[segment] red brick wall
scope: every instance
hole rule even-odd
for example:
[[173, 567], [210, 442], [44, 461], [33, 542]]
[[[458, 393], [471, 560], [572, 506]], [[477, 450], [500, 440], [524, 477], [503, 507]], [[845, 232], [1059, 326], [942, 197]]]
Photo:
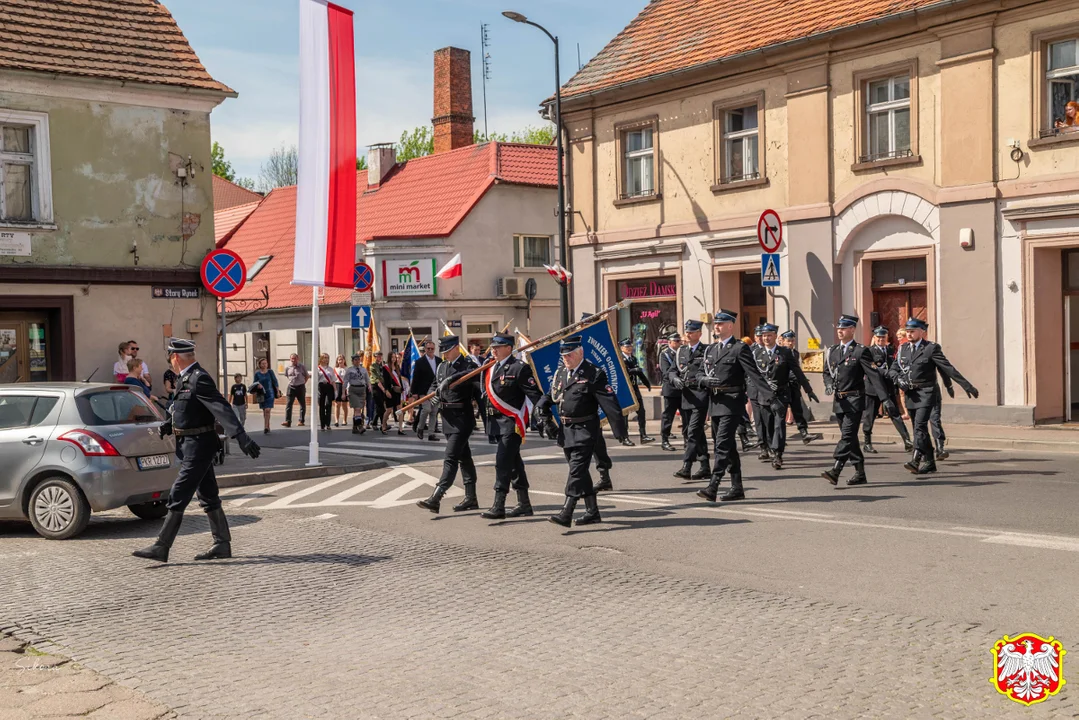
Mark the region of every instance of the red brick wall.
[[473, 141], [473, 125], [470, 62], [470, 51], [458, 48], [448, 47], [435, 51], [434, 58], [434, 152], [438, 153], [470, 145]]

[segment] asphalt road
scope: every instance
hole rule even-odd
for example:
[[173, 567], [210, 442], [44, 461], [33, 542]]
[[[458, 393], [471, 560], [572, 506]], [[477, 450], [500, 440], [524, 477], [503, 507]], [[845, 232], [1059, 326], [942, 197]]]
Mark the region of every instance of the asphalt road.
[[[366, 433], [359, 447], [347, 432], [330, 432], [328, 446], [405, 458], [387, 470], [226, 490], [237, 560], [205, 565], [187, 561], [208, 542], [201, 513], [192, 512], [167, 568], [147, 566], [126, 556], [157, 529], [119, 511], [96, 518], [82, 540], [48, 544], [16, 524], [0, 524], [0, 561], [15, 580], [0, 601], [0, 620], [51, 638], [97, 670], [190, 717], [506, 717], [902, 717], [1073, 716], [1078, 710], [1068, 691], [1027, 711], [996, 694], [989, 684], [990, 645], [1002, 635], [1029, 631], [1061, 639], [1069, 651], [1079, 642], [1079, 550], [1079, 477], [1072, 457], [954, 450], [931, 478], [910, 476], [896, 447], [884, 445], [868, 464], [869, 485], [832, 488], [818, 473], [830, 465], [830, 445], [792, 446], [779, 473], [751, 457], [744, 460], [747, 501], [710, 504], [693, 494], [703, 485], [674, 479], [679, 457], [653, 445], [623, 449], [610, 442], [616, 490], [601, 496], [602, 524], [567, 531], [545, 520], [561, 506], [566, 464], [554, 444], [530, 437], [524, 449], [537, 516], [495, 523], [449, 509], [461, 494], [459, 482], [437, 516], [415, 506], [438, 478], [442, 443]], [[481, 504], [492, 498], [491, 447], [477, 437]], [[163, 623], [168, 641], [157, 643], [137, 629], [146, 622]], [[295, 429], [269, 436], [304, 448], [305, 436]]]

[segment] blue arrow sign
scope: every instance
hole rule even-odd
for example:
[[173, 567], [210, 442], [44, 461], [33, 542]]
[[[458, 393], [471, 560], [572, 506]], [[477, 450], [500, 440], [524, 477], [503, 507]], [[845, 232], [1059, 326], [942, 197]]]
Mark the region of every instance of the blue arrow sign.
[[762, 253], [761, 258], [761, 285], [764, 287], [780, 287], [780, 255], [777, 253]]
[[365, 330], [369, 328], [371, 320], [371, 306], [351, 306], [351, 328], [357, 330]]

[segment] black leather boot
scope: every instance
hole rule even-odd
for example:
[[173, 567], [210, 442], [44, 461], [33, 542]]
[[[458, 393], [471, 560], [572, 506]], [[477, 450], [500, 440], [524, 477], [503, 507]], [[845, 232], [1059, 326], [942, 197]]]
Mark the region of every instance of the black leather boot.
[[692, 463], [684, 462], [680, 470], [676, 471], [673, 475], [674, 477], [686, 480], [690, 480], [692, 473]]
[[575, 525], [579, 526], [593, 524], [601, 522], [601, 518], [598, 506], [597, 498], [594, 494], [584, 497], [586, 512], [583, 516], [576, 520]]
[[506, 517], [510, 518], [514, 517], [531, 516], [534, 514], [530, 501], [527, 488], [517, 488], [516, 493], [518, 502], [516, 506], [506, 512]]
[[663, 437], [661, 444], [661, 449], [665, 451], [676, 451], [676, 448], [669, 442], [669, 437]]
[[454, 512], [459, 512], [479, 509], [475, 483], [464, 484], [465, 496], [463, 500], [452, 508]]
[[840, 474], [841, 473], [845, 463], [839, 460], [836, 460], [834, 466], [830, 469], [822, 473], [823, 478], [828, 480], [830, 484], [837, 485]]
[[823, 435], [819, 433], [809, 433], [807, 428], [800, 428], [799, 431], [803, 444], [807, 445], [816, 440], [822, 439]]
[[911, 459], [902, 466], [913, 474], [918, 474], [921, 463], [923, 458], [921, 452], [917, 450], [915, 450], [912, 455]]
[[854, 463], [855, 473], [847, 482], [848, 486], [867, 484], [867, 478], [864, 469], [864, 463]]
[[500, 520], [506, 518], [505, 507], [507, 492], [500, 491], [496, 491], [493, 503], [490, 509], [480, 514], [483, 519], [491, 519]]
[[697, 496], [707, 501], [712, 502], [716, 501], [722, 476], [714, 474], [711, 479], [708, 486], [700, 490], [696, 494]]
[[745, 495], [740, 472], [731, 472], [731, 486], [719, 499], [722, 501], [733, 501], [745, 499]]
[[425, 500], [417, 501], [416, 505], [421, 508], [428, 510], [434, 514], [438, 514], [440, 509], [440, 502], [446, 491], [439, 486], [436, 486], [430, 497]]
[[549, 521], [567, 528], [571, 527], [572, 523], [572, 516], [578, 499], [574, 497], [567, 497], [564, 505], [560, 512], [553, 516], [549, 517]]
[[614, 490], [610, 475], [609, 469], [600, 468], [598, 471], [600, 478], [600, 482], [593, 487], [594, 492]]
[[892, 418], [893, 424], [901, 438], [903, 443], [905, 452], [911, 452], [913, 449], [913, 444], [909, 433], [903, 420], [898, 417]]
[[645, 444], [651, 443], [655, 441], [655, 438], [647, 435], [648, 434], [641, 434], [639, 438], [640, 444], [644, 445]]
[[768, 447], [762, 444], [759, 452], [757, 457], [759, 461], [766, 462], [770, 461], [771, 457], [770, 451]]
[[226, 516], [222, 508], [218, 508], [207, 513], [207, 518], [209, 522], [212, 537], [214, 542], [209, 551], [196, 555], [194, 560], [210, 560], [231, 558], [231, 536]]
[[772, 460], [772, 465], [773, 469], [777, 470], [781, 470], [783, 466], [783, 458], [781, 453], [773, 453]]
[[750, 441], [748, 432], [745, 427], [740, 427], [738, 431], [738, 435], [741, 445], [741, 453], [748, 453], [752, 448], [756, 446], [756, 443]]
[[937, 472], [937, 468], [934, 457], [931, 455], [924, 458], [922, 463], [920, 466], [917, 474], [928, 474]]
[[362, 420], [358, 418], [354, 418], [352, 425], [352, 434], [361, 434]]
[[630, 441], [629, 436], [622, 438], [620, 442], [622, 446], [635, 446], [635, 442], [634, 444], [631, 439]]
[[870, 454], [878, 454], [878, 453], [873, 446], [872, 441], [872, 432], [865, 432], [864, 434], [863, 453]]
[[709, 479], [712, 473], [710, 465], [710, 460], [708, 456], [705, 456], [701, 461], [701, 467], [697, 472], [691, 475], [691, 480], [700, 480]]
[[170, 549], [179, 531], [183, 517], [182, 512], [170, 511], [167, 515], [158, 537], [152, 545], [146, 548], [133, 551], [132, 556], [163, 562], [167, 562]]
[[937, 460], [943, 460], [947, 459], [950, 455], [946, 448], [944, 443], [939, 441], [935, 441], [935, 445], [936, 449], [935, 458]]

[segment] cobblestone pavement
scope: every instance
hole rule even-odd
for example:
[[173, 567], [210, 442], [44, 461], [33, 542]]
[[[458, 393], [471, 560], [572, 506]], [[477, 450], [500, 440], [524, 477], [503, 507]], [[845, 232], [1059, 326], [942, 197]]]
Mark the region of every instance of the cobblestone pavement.
[[0, 720], [22, 720], [26, 718], [88, 718], [92, 720], [168, 720], [176, 716], [166, 708], [149, 701], [138, 692], [115, 684], [107, 677], [72, 663], [66, 658], [44, 652], [22, 640], [18, 640], [0, 631]]
[[0, 565], [6, 575], [0, 601], [0, 624], [22, 639], [38, 635], [51, 641], [47, 647], [175, 711], [179, 718], [725, 718], [901, 718], [1074, 717], [1079, 707], [1068, 690], [1028, 710], [1001, 697], [990, 684], [990, 647], [1005, 629], [876, 612], [871, 609], [760, 592], [636, 570], [594, 549], [557, 555], [459, 546], [351, 527], [331, 520], [244, 510], [233, 516], [235, 545], [244, 555], [227, 562], [199, 564], [186, 561], [209, 540], [202, 514], [190, 513], [169, 565], [147, 565], [127, 555], [157, 528], [119, 514], [93, 524], [79, 540], [51, 544], [19, 531], [0, 538]]

